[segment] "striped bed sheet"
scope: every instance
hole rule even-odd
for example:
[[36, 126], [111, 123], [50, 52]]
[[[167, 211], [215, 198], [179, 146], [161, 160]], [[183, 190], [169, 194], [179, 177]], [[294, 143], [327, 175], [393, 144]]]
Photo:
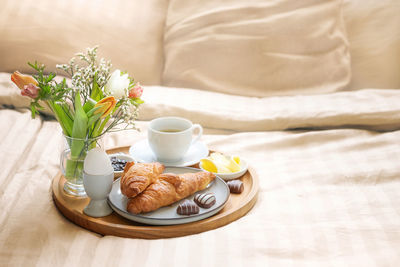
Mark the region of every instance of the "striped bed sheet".
[[[358, 129], [335, 129], [311, 131], [244, 132], [229, 134], [207, 134], [202, 138], [209, 148], [227, 153], [238, 153], [249, 161], [254, 173], [260, 180], [259, 196], [256, 204], [250, 212], [240, 219], [220, 228], [199, 234], [176, 238], [153, 240], [133, 239], [99, 235], [81, 228], [65, 219], [57, 210], [52, 201], [50, 187], [52, 179], [58, 171], [58, 155], [62, 140], [57, 123], [40, 119], [31, 120], [28, 110], [0, 109], [0, 120], [3, 126], [0, 135], [0, 206], [0, 266], [219, 266], [397, 266], [400, 261], [400, 166], [400, 130], [381, 133]], [[109, 147], [131, 144], [145, 137], [145, 133], [126, 133], [110, 135], [106, 142]], [[142, 130], [146, 128], [147, 122], [139, 123]]]
[[[0, 266], [236, 266], [398, 266], [400, 262], [400, 128], [399, 93], [395, 90], [371, 89], [327, 95], [256, 99], [186, 89], [149, 87], [138, 125], [141, 132], [125, 131], [106, 135], [105, 142], [107, 148], [131, 145], [145, 138], [148, 120], [156, 116], [180, 114], [203, 125], [205, 130], [202, 140], [210, 149], [229, 154], [237, 154], [247, 160], [254, 175], [259, 178], [259, 192], [256, 204], [245, 216], [223, 227], [198, 234], [175, 238], [152, 240], [103, 236], [86, 230], [70, 222], [58, 212], [51, 197], [51, 182], [59, 170], [59, 156], [63, 141], [58, 123], [46, 117], [31, 119], [27, 104], [11, 87], [8, 74], [0, 74], [0, 244]], [[241, 110], [249, 106], [248, 112], [235, 112], [232, 104]]]

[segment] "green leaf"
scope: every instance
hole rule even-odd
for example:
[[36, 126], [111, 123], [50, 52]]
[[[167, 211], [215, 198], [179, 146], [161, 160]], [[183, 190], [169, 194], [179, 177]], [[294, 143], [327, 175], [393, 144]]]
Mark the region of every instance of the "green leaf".
[[132, 98], [134, 99], [130, 99], [131, 103], [136, 106], [138, 106], [144, 103], [144, 101], [142, 99], [138, 98]]
[[[84, 111], [87, 113], [94, 108], [95, 104], [95, 102], [92, 102], [89, 98], [88, 101], [87, 100], [83, 107]], [[89, 117], [89, 114], [88, 115]]]
[[97, 81], [98, 73], [96, 72], [93, 78], [92, 90], [91, 93], [90, 97], [97, 102], [104, 98], [104, 95], [102, 91], [99, 87]]
[[[93, 108], [86, 112], [88, 117], [89, 117], [89, 120], [90, 118], [94, 113], [95, 111], [101, 108], [101, 106], [96, 106], [98, 107], [93, 107]], [[87, 125], [91, 125], [90, 123]], [[101, 113], [100, 116], [102, 115]]]
[[77, 138], [85, 138], [86, 136], [88, 118], [86, 113], [83, 109], [82, 104], [81, 106], [80, 94], [76, 94], [75, 99], [75, 114], [73, 127], [72, 132], [72, 137]]
[[105, 126], [111, 117], [109, 114], [108, 116], [106, 116], [102, 123], [101, 123], [97, 129], [95, 129], [95, 134], [97, 134], [93, 136], [97, 136], [102, 133]]
[[35, 105], [33, 105], [32, 102], [30, 106], [31, 110], [31, 115], [32, 119], [34, 119], [37, 112]]
[[58, 104], [51, 101], [48, 101], [49, 105], [53, 112], [56, 118], [63, 130], [65, 135], [70, 136], [72, 135], [72, 131], [74, 122], [73, 121], [72, 116], [69, 112], [69, 111], [68, 107], [64, 107], [62, 106], [67, 104]]
[[139, 105], [144, 103], [144, 101], [142, 99], [138, 98], [136, 100], [135, 98], [135, 103], [139, 104]]
[[55, 73], [50, 73], [46, 78], [45, 80], [47, 84], [48, 83], [53, 80], [54, 77], [56, 76]]
[[95, 114], [89, 118], [88, 122], [88, 126], [90, 126], [99, 119], [102, 115], [100, 112], [99, 114]]
[[[75, 97], [75, 113], [74, 122], [72, 130], [72, 135], [71, 137], [79, 139], [86, 139], [88, 124], [88, 118], [81, 104], [80, 95], [78, 92]], [[70, 149], [71, 149], [71, 156], [74, 158], [78, 158], [83, 155], [83, 154], [85, 150], [85, 142], [82, 140], [78, 140], [74, 139], [72, 142]]]

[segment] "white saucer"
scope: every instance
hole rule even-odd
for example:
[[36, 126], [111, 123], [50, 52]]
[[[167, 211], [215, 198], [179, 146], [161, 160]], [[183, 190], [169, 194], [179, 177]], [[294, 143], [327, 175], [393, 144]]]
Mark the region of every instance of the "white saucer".
[[203, 158], [207, 157], [209, 152], [207, 146], [202, 142], [198, 141], [192, 144], [188, 150], [186, 154], [180, 161], [174, 162], [165, 162], [159, 161], [151, 150], [151, 149], [146, 138], [130, 147], [129, 153], [136, 161], [141, 162], [155, 162], [157, 161], [163, 164], [167, 167], [185, 167], [193, 165], [199, 162]]

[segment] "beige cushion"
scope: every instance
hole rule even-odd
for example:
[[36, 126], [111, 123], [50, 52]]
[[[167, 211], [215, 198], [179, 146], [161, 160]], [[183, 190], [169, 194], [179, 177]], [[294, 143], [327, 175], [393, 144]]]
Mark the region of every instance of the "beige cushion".
[[56, 63], [65, 63], [77, 52], [85, 51], [89, 47], [99, 44], [101, 55], [112, 61], [114, 67], [127, 71], [137, 80], [145, 84], [160, 84], [163, 57], [162, 40], [165, 17], [168, 1], [162, 0], [132, 1], [128, 0], [110, 1], [81, 1], [77, 0], [63, 1], [44, 0], [40, 1], [7, 1], [1, 5], [2, 10], [0, 18], [0, 71], [13, 71], [17, 69], [24, 73], [32, 70], [25, 62], [37, 60], [46, 64], [53, 71]]
[[323, 1], [317, 0], [298, 1], [280, 0], [276, 1], [254, 0], [249, 1], [237, 0], [216, 1], [212, 0], [199, 1], [171, 0], [167, 16], [165, 36], [165, 65], [163, 80], [163, 85], [194, 88], [251, 96], [266, 96], [325, 93], [341, 90], [348, 84], [350, 77], [350, 62], [342, 15], [340, 0]]
[[[194, 89], [177, 88], [160, 86], [145, 86], [142, 98], [145, 102], [140, 108], [139, 120], [148, 121], [161, 116], [179, 116], [184, 117], [209, 129], [246, 132], [251, 131], [275, 131], [296, 128], [328, 128], [349, 127], [364, 128], [374, 130], [387, 130], [400, 129], [400, 91], [387, 89], [368, 89], [327, 94], [266, 97], [264, 98], [233, 95]], [[11, 105], [19, 108], [28, 107], [30, 98], [20, 94], [20, 90], [10, 81], [10, 73], [0, 73], [0, 105]]]
[[352, 71], [352, 80], [349, 88], [353, 90], [369, 87], [370, 88], [400, 88], [400, 0], [345, 0], [344, 9], [344, 15], [350, 47]]

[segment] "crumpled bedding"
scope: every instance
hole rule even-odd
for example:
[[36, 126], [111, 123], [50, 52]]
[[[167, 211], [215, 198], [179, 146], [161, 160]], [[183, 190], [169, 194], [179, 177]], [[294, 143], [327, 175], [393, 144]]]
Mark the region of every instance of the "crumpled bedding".
[[[376, 89], [372, 88], [355, 91], [348, 91], [326, 94], [265, 97], [261, 98], [226, 94], [194, 89], [157, 86], [146, 86], [143, 98], [145, 102], [141, 109], [139, 119], [146, 121], [160, 116], [179, 115], [197, 122], [210, 129], [222, 129], [230, 131], [259, 131], [284, 130], [298, 128], [335, 128], [352, 127], [374, 130], [393, 130], [400, 129], [400, 95], [398, 89]], [[0, 104], [11, 105], [15, 107], [28, 107], [29, 99], [20, 95], [14, 84], [10, 83], [8, 73], [0, 73]]]
[[145, 87], [145, 102], [137, 125], [142, 131], [127, 131], [109, 134], [105, 139], [106, 148], [131, 145], [145, 137], [148, 120], [154, 117], [168, 115], [184, 116], [206, 127], [202, 140], [211, 149], [230, 154], [238, 154], [249, 162], [254, 176], [258, 177], [260, 186], [257, 203], [245, 216], [221, 228], [190, 236], [155, 240], [134, 239], [100, 235], [86, 230], [68, 221], [56, 209], [51, 196], [51, 181], [58, 172], [59, 156], [63, 140], [57, 123], [45, 117], [32, 120], [25, 100], [18, 95], [18, 90], [10, 85], [8, 74], [0, 74], [0, 139], [0, 266], [270, 266], [397, 266], [400, 261], [399, 249], [400, 245], [400, 133], [399, 90], [370, 89], [326, 95], [262, 98], [249, 98], [188, 89], [160, 87]]

